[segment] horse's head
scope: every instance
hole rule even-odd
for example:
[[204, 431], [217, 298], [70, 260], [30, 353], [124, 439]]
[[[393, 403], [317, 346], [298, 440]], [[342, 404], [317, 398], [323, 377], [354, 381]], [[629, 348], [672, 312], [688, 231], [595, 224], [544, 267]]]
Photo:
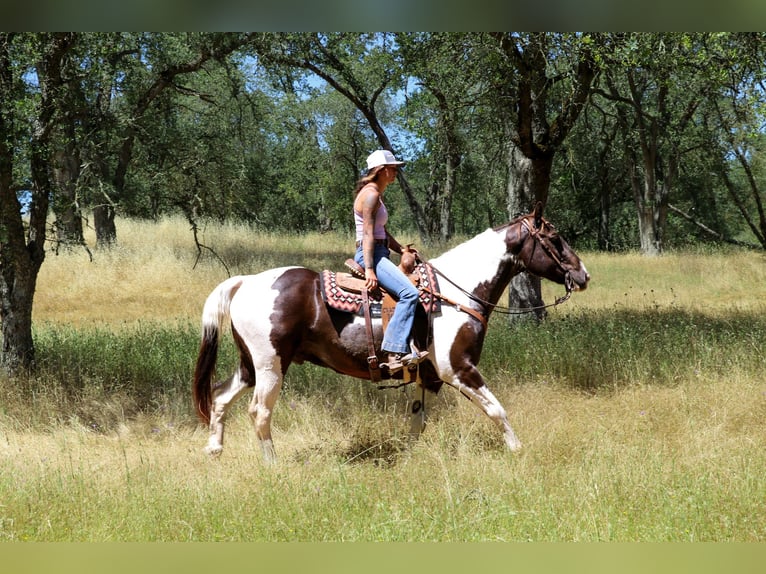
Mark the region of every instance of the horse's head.
[[554, 226], [542, 217], [542, 204], [538, 202], [533, 212], [514, 221], [509, 229], [509, 248], [520, 260], [529, 272], [538, 276], [564, 285], [567, 292], [586, 289], [590, 278], [585, 266], [565, 240], [559, 235]]

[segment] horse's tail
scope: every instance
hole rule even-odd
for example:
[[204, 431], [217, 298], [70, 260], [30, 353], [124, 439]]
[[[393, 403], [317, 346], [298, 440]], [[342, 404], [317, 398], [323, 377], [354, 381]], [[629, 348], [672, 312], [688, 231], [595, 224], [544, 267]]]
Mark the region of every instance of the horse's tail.
[[229, 308], [233, 297], [241, 285], [244, 278], [240, 276], [235, 276], [221, 283], [210, 293], [204, 305], [202, 315], [202, 331], [200, 347], [195, 369], [192, 390], [194, 404], [197, 414], [202, 422], [209, 424], [212, 399], [212, 384], [215, 373], [215, 367], [218, 353], [219, 341], [223, 323], [229, 316]]

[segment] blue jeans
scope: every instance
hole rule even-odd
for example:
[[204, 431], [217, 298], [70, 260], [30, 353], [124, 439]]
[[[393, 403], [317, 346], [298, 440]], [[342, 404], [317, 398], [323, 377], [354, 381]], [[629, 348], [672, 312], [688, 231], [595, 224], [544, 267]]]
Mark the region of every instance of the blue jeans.
[[[374, 266], [379, 283], [397, 302], [393, 315], [386, 330], [381, 348], [385, 351], [395, 353], [410, 353], [409, 341], [419, 296], [419, 292], [406, 275], [391, 261], [389, 248], [384, 245], [376, 244], [374, 254]], [[360, 245], [355, 254], [354, 260], [364, 267], [363, 249]]]

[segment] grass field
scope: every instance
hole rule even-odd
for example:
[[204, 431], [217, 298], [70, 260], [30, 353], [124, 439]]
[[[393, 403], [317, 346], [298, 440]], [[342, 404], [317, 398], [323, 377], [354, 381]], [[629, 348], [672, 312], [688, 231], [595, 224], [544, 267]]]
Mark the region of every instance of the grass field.
[[[504, 316], [493, 316], [481, 366], [492, 390], [509, 410], [510, 421], [526, 448], [518, 455], [506, 454], [498, 430], [473, 406], [448, 388], [431, 404], [429, 424], [420, 441], [409, 445], [406, 435], [407, 390], [378, 391], [371, 385], [310, 366], [292, 366], [275, 413], [274, 436], [280, 461], [275, 468], [263, 466], [243, 399], [234, 410], [222, 458], [209, 461], [202, 452], [208, 432], [197, 424], [190, 407], [190, 377], [197, 351], [199, 314], [207, 293], [228, 274], [207, 250], [198, 261], [189, 230], [180, 219], [155, 223], [119, 222], [119, 247], [107, 252], [50, 254], [40, 275], [34, 317], [39, 369], [33, 379], [0, 380], [0, 541], [764, 541], [766, 531], [766, 256], [750, 252], [730, 250], [671, 253], [652, 260], [633, 254], [582, 254], [593, 278], [590, 288], [551, 312], [544, 324], [509, 327]], [[329, 234], [287, 238], [253, 232], [242, 226], [209, 226], [200, 237], [236, 274], [289, 263], [340, 269], [352, 239]], [[545, 284], [545, 297], [551, 301], [563, 292], [561, 286]], [[222, 373], [234, 365], [230, 344], [222, 356]], [[443, 248], [422, 248], [425, 257], [436, 256]]]

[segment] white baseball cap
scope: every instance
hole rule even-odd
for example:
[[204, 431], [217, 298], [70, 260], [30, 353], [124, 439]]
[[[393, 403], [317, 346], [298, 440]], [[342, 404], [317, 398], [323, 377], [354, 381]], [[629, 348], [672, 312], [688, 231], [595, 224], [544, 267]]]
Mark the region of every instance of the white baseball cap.
[[376, 150], [369, 155], [367, 159], [367, 169], [370, 170], [376, 167], [387, 165], [404, 165], [406, 162], [397, 161], [394, 155], [389, 150]]

